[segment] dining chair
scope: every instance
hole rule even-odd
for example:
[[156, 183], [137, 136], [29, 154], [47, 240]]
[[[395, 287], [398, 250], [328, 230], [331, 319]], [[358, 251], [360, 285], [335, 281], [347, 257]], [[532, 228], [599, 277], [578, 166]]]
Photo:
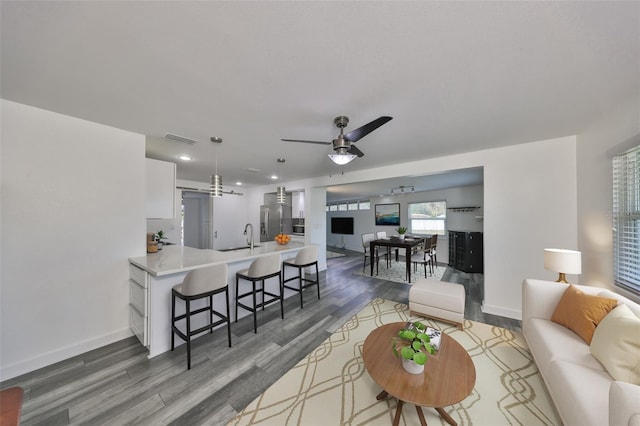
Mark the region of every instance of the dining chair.
[[[376, 239], [375, 233], [366, 233], [361, 235], [364, 252], [364, 256], [363, 273], [365, 272], [367, 258], [369, 258], [372, 263], [375, 259], [376, 265], [376, 276], [379, 272], [379, 260], [381, 256], [380, 251], [377, 246], [373, 255], [370, 251], [370, 242]], [[386, 252], [381, 255], [386, 257]]]
[[[386, 256], [387, 256], [386, 260], [387, 268], [390, 267], [391, 257], [391, 247], [387, 245], [386, 250]], [[377, 232], [376, 233], [376, 239], [383, 239], [387, 238], [387, 234], [386, 231], [379, 231]], [[396, 247], [396, 259], [398, 250]]]
[[429, 265], [429, 272], [432, 273], [431, 264], [432, 257], [430, 253], [431, 243], [431, 239], [427, 238], [422, 241], [422, 250], [411, 256], [411, 261], [414, 267], [414, 271], [416, 271], [418, 265], [422, 265], [424, 268], [424, 275], [427, 279], [427, 265]]
[[430, 248], [431, 256], [431, 261], [433, 270], [437, 269], [437, 248], [438, 236], [437, 234], [433, 234], [431, 240], [431, 250]]

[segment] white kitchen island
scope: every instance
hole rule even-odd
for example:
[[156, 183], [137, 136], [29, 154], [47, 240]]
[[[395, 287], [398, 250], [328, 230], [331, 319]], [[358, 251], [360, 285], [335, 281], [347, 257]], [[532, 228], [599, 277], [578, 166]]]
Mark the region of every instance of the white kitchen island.
[[[129, 258], [130, 266], [130, 327], [143, 344], [149, 351], [149, 359], [171, 349], [171, 291], [173, 286], [181, 283], [188, 272], [194, 269], [226, 263], [228, 267], [229, 305], [231, 321], [235, 321], [235, 280], [236, 272], [247, 268], [254, 259], [274, 253], [280, 253], [282, 260], [294, 257], [306, 245], [292, 241], [285, 245], [279, 245], [275, 242], [261, 242], [252, 250], [248, 248], [229, 251], [220, 251], [173, 245], [166, 246], [160, 251], [139, 257]], [[215, 309], [225, 313], [226, 309], [223, 293], [214, 297]], [[279, 283], [277, 277], [265, 281], [265, 288], [272, 292], [278, 292]], [[199, 315], [191, 327], [196, 328], [201, 324], [205, 324], [206, 315]], [[184, 313], [184, 303], [176, 303], [176, 314]], [[238, 317], [247, 316], [249, 312], [239, 308]], [[286, 289], [284, 296], [288, 297], [297, 293]], [[176, 338], [176, 346], [184, 343], [181, 339]], [[288, 268], [287, 272], [295, 273], [295, 270]], [[194, 303], [194, 309], [200, 306]]]

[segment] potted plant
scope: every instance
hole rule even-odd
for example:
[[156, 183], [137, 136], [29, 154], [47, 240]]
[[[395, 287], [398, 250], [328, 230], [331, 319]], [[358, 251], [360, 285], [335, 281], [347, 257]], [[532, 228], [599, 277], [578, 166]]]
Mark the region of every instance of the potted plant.
[[167, 238], [164, 235], [164, 234], [163, 230], [159, 230], [155, 235], [155, 239], [157, 242], [158, 250], [162, 250], [163, 245], [163, 241], [162, 240]]
[[424, 370], [424, 365], [428, 358], [428, 354], [434, 354], [436, 349], [429, 343], [430, 339], [426, 332], [426, 326], [419, 322], [408, 322], [406, 326], [398, 332], [398, 336], [393, 337], [392, 349], [395, 356], [401, 358], [404, 369], [411, 374], [421, 374]]
[[407, 228], [401, 226], [396, 229], [397, 233], [398, 231], [399, 237], [400, 239], [404, 239], [405, 235], [406, 231], [407, 233]]

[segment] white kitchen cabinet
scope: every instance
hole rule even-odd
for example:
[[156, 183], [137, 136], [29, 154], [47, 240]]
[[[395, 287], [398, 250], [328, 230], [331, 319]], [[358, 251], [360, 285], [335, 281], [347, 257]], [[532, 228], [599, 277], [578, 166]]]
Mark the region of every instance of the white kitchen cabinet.
[[147, 272], [142, 269], [130, 264], [129, 266], [130, 274], [129, 323], [131, 330], [145, 347], [149, 346], [149, 290], [149, 277]]
[[175, 163], [168, 162], [146, 158], [146, 218], [165, 219], [175, 218], [176, 169]]
[[292, 192], [292, 219], [299, 218], [304, 218], [304, 191], [299, 191], [297, 192]]

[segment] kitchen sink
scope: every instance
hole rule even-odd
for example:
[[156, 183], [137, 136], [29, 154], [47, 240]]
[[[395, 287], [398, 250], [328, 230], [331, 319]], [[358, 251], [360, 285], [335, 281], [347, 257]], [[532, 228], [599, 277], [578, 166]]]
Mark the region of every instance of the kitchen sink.
[[[218, 251], [225, 252], [241, 250], [248, 249], [251, 247], [247, 245], [248, 246], [234, 247], [236, 248], [222, 249], [216, 250]], [[254, 245], [254, 248], [260, 247], [260, 245]]]

